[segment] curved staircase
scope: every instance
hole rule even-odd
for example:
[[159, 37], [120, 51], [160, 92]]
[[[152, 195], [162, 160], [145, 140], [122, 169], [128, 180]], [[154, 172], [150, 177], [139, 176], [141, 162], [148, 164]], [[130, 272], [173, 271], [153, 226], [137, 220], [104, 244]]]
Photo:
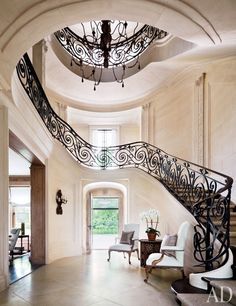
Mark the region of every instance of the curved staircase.
[[228, 306], [232, 305], [236, 305], [236, 282], [231, 280], [227, 280], [221, 281], [222, 280], [211, 281], [210, 283], [212, 287], [212, 288], [209, 294], [177, 294], [177, 298], [179, 302], [180, 302], [182, 306], [195, 306], [199, 305], [204, 306], [211, 306], [228, 305]]
[[[194, 242], [194, 257], [198, 262], [200, 267], [204, 267], [204, 274], [194, 273], [190, 278], [194, 279], [212, 274], [218, 278], [228, 278], [232, 277], [232, 254], [230, 250], [230, 237], [235, 244], [236, 238], [236, 212], [234, 207], [230, 203], [233, 179], [226, 175], [170, 155], [158, 148], [145, 142], [136, 142], [118, 146], [108, 147], [97, 147], [90, 144], [84, 140], [63, 120], [54, 112], [43, 90], [27, 54], [25, 54], [18, 64], [16, 68], [19, 79], [25, 91], [35, 107], [42, 120], [53, 137], [57, 139], [78, 162], [87, 167], [100, 170], [111, 169], [136, 168], [145, 172], [161, 182], [170, 193], [194, 216], [198, 223], [195, 227]], [[230, 226], [230, 213], [233, 219]]]
[[230, 234], [229, 232], [230, 238], [230, 245], [236, 246], [236, 205], [232, 204], [230, 206]]

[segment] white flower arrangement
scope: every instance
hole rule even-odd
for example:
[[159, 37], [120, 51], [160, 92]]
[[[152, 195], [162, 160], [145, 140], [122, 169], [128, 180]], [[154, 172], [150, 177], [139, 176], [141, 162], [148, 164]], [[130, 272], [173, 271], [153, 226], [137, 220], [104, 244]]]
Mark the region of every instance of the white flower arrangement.
[[159, 236], [160, 235], [160, 231], [157, 230], [157, 227], [159, 223], [159, 218], [160, 214], [158, 210], [154, 209], [149, 209], [148, 211], [144, 211], [144, 212], [140, 214], [141, 220], [145, 221], [147, 226], [146, 233], [151, 233], [149, 232], [155, 233]]

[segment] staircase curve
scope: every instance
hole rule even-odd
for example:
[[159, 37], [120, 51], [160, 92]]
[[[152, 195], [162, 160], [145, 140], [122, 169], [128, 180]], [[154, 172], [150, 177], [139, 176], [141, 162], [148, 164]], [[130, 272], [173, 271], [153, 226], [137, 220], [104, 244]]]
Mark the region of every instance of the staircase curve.
[[117, 146], [105, 147], [99, 147], [91, 145], [79, 136], [72, 127], [57, 115], [52, 108], [41, 85], [30, 60], [26, 52], [17, 64], [16, 69], [18, 77], [24, 89], [50, 133], [53, 137], [57, 139], [76, 160], [84, 166], [98, 170], [132, 168], [140, 169], [153, 177], [163, 184], [166, 189], [194, 216], [198, 224], [194, 228], [195, 231], [193, 239], [194, 249], [194, 257], [201, 267], [204, 267], [205, 273], [194, 273], [190, 274], [190, 284], [196, 287], [206, 289], [207, 285], [201, 277], [232, 278], [232, 271], [231, 267], [233, 260], [230, 244], [229, 228], [230, 224], [230, 207], [231, 191], [233, 180], [231, 177], [171, 155], [156, 147], [145, 142], [135, 142]]

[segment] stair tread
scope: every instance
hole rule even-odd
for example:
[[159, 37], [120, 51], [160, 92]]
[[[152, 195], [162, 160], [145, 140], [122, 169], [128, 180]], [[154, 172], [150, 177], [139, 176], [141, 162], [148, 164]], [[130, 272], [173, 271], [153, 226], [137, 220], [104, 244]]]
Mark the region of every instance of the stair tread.
[[183, 294], [188, 293], [195, 294], [205, 294], [207, 291], [203, 289], [197, 288], [190, 285], [189, 280], [187, 277], [183, 279], [179, 279], [173, 282], [171, 286], [171, 290], [176, 294], [185, 293]]
[[[233, 226], [236, 225], [236, 221], [232, 220], [234, 221], [230, 221], [230, 226], [233, 225]], [[218, 225], [222, 224], [222, 221], [214, 221], [214, 224]]]
[[214, 279], [216, 280], [211, 280], [210, 283], [212, 286], [219, 288], [223, 286], [224, 287], [230, 287], [235, 295], [236, 295], [236, 280], [230, 279], [221, 280], [219, 279]]
[[[219, 302], [214, 301], [214, 298], [210, 298], [208, 302], [208, 299], [209, 295], [207, 294], [177, 294], [177, 298], [182, 304], [180, 305], [187, 306], [197, 306], [201, 305], [206, 306], [219, 306]], [[229, 303], [225, 302], [221, 302], [220, 305], [227, 305], [229, 306]]]
[[235, 305], [236, 305], [236, 280], [232, 279], [218, 280], [215, 279], [215, 280], [210, 281], [211, 286], [215, 288], [215, 291], [217, 295], [221, 295], [223, 288], [223, 292], [224, 300], [229, 300], [230, 298], [230, 304]]
[[[234, 218], [232, 219], [236, 218], [236, 212], [232, 212], [231, 210], [230, 215], [231, 220], [232, 218]], [[207, 215], [207, 211], [204, 211], [203, 214], [203, 216], [206, 216]], [[210, 213], [211, 217], [213, 217], [212, 214], [211, 215]], [[217, 218], [217, 216], [214, 217]], [[233, 221], [234, 221], [235, 220], [233, 220]]]

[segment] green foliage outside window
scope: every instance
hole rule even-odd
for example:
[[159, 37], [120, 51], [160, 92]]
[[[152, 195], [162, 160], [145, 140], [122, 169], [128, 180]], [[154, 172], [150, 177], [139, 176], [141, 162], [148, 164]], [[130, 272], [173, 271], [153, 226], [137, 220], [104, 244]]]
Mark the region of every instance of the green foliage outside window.
[[112, 210], [108, 210], [104, 209], [102, 210], [98, 210], [94, 209], [93, 212], [93, 234], [117, 234], [118, 232], [118, 209]]

